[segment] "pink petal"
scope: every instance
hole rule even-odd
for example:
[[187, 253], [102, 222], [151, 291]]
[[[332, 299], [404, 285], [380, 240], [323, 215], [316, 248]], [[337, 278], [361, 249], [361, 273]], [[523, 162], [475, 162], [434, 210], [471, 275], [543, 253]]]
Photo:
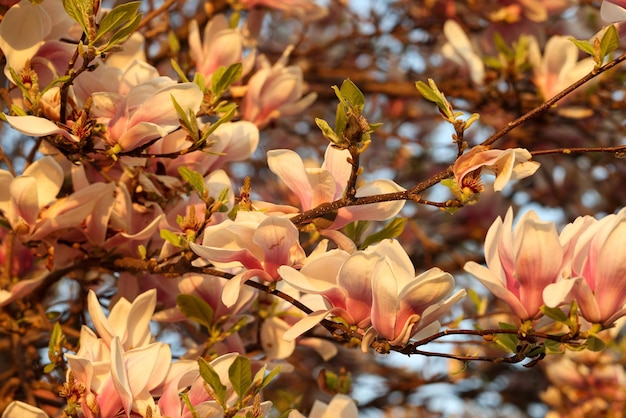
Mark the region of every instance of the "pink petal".
[[4, 115], [8, 123], [16, 130], [26, 135], [38, 137], [56, 134], [59, 134], [71, 141], [76, 142], [80, 141], [78, 137], [59, 127], [51, 121], [47, 119], [34, 116], [14, 116]]
[[602, 20], [612, 23], [617, 22], [621, 22], [626, 21], [626, 5], [623, 1], [615, 0], [604, 0], [602, 2], [600, 11]]
[[294, 341], [298, 337], [318, 324], [328, 315], [329, 311], [327, 310], [322, 310], [313, 312], [305, 317], [299, 321], [283, 334], [283, 338], [287, 341]]
[[298, 243], [299, 235], [297, 228], [289, 219], [275, 216], [271, 216], [262, 222], [258, 227], [254, 235], [253, 242], [264, 252], [265, 256], [263, 261], [264, 269], [271, 276], [276, 279], [278, 278], [276, 270], [280, 265], [289, 265], [290, 253], [291, 248]]
[[111, 376], [113, 385], [117, 393], [121, 400], [123, 408], [128, 417], [132, 411], [133, 395], [124, 359], [124, 352], [119, 337], [114, 337], [111, 344]]
[[260, 330], [261, 342], [263, 349], [269, 360], [278, 360], [287, 358], [292, 354], [295, 348], [295, 344], [294, 340], [287, 340], [283, 338], [285, 334], [291, 327], [283, 320], [276, 317], [271, 317], [264, 320]]
[[311, 203], [313, 191], [303, 164], [302, 160], [298, 154], [293, 151], [284, 149], [272, 150], [267, 153], [267, 160], [270, 170], [275, 173], [288, 188], [299, 198], [303, 212], [312, 208]]

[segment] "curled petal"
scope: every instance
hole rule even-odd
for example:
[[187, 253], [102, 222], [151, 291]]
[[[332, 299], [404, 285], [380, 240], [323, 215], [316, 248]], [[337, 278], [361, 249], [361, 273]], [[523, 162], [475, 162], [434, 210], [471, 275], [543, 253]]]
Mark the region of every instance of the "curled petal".
[[51, 121], [47, 119], [30, 115], [24, 116], [10, 116], [5, 114], [4, 117], [11, 126], [18, 131], [26, 135], [37, 137], [49, 135], [59, 134], [71, 141], [75, 142], [79, 142], [80, 139], [76, 136], [61, 128]]

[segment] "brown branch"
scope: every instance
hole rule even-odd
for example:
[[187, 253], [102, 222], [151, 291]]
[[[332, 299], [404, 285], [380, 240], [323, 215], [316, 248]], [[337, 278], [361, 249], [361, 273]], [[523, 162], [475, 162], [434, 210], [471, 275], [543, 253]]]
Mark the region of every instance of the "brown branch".
[[555, 105], [559, 101], [589, 81], [608, 70], [616, 66], [620, 63], [626, 60], [626, 52], [619, 57], [599, 68], [595, 69], [584, 77], [563, 90], [553, 97], [537, 107], [511, 122], [508, 123], [506, 127], [497, 132], [480, 144], [480, 145], [487, 146], [492, 144], [504, 136], [517, 127], [548, 110]]

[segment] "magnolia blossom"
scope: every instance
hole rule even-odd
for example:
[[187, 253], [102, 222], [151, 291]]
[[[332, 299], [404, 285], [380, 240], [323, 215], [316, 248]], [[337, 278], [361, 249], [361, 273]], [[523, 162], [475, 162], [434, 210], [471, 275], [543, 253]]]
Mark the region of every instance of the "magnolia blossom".
[[156, 302], [156, 291], [153, 289], [137, 297], [133, 303], [120, 299], [111, 310], [108, 318], [104, 315], [93, 290], [88, 295], [88, 307], [93, 323], [101, 338], [97, 337], [91, 330], [83, 326], [80, 337], [80, 350], [75, 354], [66, 354], [69, 367], [68, 371], [80, 386], [75, 389], [82, 394], [80, 402], [83, 414], [89, 418], [95, 416], [115, 416], [123, 411], [129, 417], [132, 411], [145, 416], [147, 409], [156, 410], [156, 405], [153, 397], [161, 394], [165, 383], [171, 379], [170, 365], [172, 361], [171, 351], [168, 345], [160, 342], [150, 343], [151, 336], [149, 324]]
[[[6, 59], [5, 74], [9, 80], [12, 80], [8, 69], [11, 68], [18, 72], [23, 69], [28, 60], [42, 68], [52, 66], [51, 60], [59, 64], [57, 67], [59, 72], [64, 71], [63, 64], [67, 67], [67, 62], [71, 56], [72, 46], [55, 41], [66, 35], [73, 22], [63, 8], [53, 1], [45, 1], [36, 3], [26, 0], [22, 0], [6, 12], [0, 24], [0, 47]], [[42, 83], [42, 87], [52, 81], [52, 77], [47, 77]]]
[[478, 173], [490, 173], [495, 175], [494, 188], [495, 191], [501, 191], [509, 181], [520, 179], [533, 175], [539, 167], [540, 163], [529, 160], [533, 157], [526, 149], [520, 148], [502, 150], [496, 149], [489, 149], [480, 146], [476, 146], [466, 153], [457, 159], [453, 167], [455, 179], [462, 192], [465, 187], [469, 187], [473, 193], [480, 192], [479, 187], [468, 175], [477, 170], [482, 170]]
[[452, 20], [447, 20], [444, 25], [443, 29], [447, 42], [442, 48], [442, 52], [445, 57], [455, 62], [460, 66], [468, 69], [470, 75], [473, 83], [477, 85], [482, 85], [484, 80], [485, 72], [483, 61], [480, 56], [476, 53], [467, 36], [459, 24]]
[[36, 161], [25, 169], [22, 175], [14, 178], [12, 174], [5, 170], [0, 170], [0, 209], [15, 232], [27, 234], [32, 231], [41, 210], [55, 199], [61, 188], [64, 178], [63, 170], [52, 157], [45, 157]]
[[534, 319], [541, 315], [540, 308], [543, 304], [542, 294], [546, 286], [555, 282], [560, 277], [564, 252], [555, 225], [551, 222], [542, 222], [533, 211], [525, 213], [512, 231], [513, 212], [510, 207], [503, 221], [499, 216], [489, 229], [485, 242], [485, 256], [487, 268], [472, 261], [465, 264], [464, 269], [473, 275], [497, 297], [507, 303], [517, 317], [523, 320]]
[[242, 118], [252, 122], [260, 128], [265, 126], [272, 120], [280, 117], [293, 115], [299, 113], [311, 104], [316, 99], [316, 93], [311, 93], [302, 98], [304, 91], [302, 71], [299, 66], [286, 66], [287, 60], [293, 47], [289, 47], [280, 58], [272, 67], [265, 56], [259, 57], [259, 69], [250, 79], [241, 106]]
[[110, 310], [108, 318], [105, 315], [98, 301], [96, 294], [91, 289], [88, 294], [88, 308], [94, 327], [102, 339], [106, 344], [110, 344], [114, 337], [118, 337], [123, 348], [128, 349], [143, 346], [149, 343], [151, 335], [149, 324], [151, 317], [156, 305], [156, 289], [151, 289], [138, 296], [132, 303], [123, 298], [119, 299], [117, 302]]
[[217, 14], [207, 24], [204, 30], [201, 42], [197, 20], [191, 20], [189, 27], [189, 45], [191, 55], [195, 62], [197, 72], [203, 75], [208, 79], [218, 68], [222, 66], [227, 67], [233, 64], [240, 62], [244, 63], [243, 74], [248, 73], [253, 65], [254, 54], [250, 54], [243, 58], [244, 37], [238, 29], [230, 28], [226, 17], [222, 14]]
[[[211, 391], [207, 389], [206, 384], [200, 375], [197, 363], [190, 367], [189, 363], [182, 361], [171, 366], [175, 373], [174, 377], [168, 381], [164, 388], [163, 394], [159, 400], [158, 405], [161, 416], [175, 418], [190, 418], [199, 416], [205, 418], [221, 418], [225, 416], [225, 412], [221, 405], [213, 398]], [[236, 403], [238, 398], [230, 379], [229, 369], [237, 357], [238, 353], [228, 353], [213, 360], [209, 363], [225, 390], [227, 408], [232, 408]], [[259, 385], [268, 368], [264, 366], [253, 375], [251, 386]], [[260, 404], [262, 416], [267, 416], [272, 405], [271, 401], [264, 401]], [[195, 411], [190, 411], [187, 403], [180, 396], [181, 391], [185, 391], [190, 404], [194, 407]], [[246, 412], [251, 411], [252, 407], [245, 407], [239, 411], [238, 416], [247, 416]]]
[[[178, 288], [179, 294], [187, 294], [194, 295], [206, 302], [213, 310], [213, 317], [214, 321], [222, 321], [225, 316], [236, 318], [242, 312], [249, 307], [257, 293], [251, 288], [243, 286], [240, 291], [234, 304], [227, 308], [222, 301], [221, 295], [223, 289], [229, 280], [215, 276], [192, 274], [186, 274], [178, 283]], [[168, 322], [181, 321], [187, 319], [177, 306], [156, 313], [153, 317], [154, 320]]]
[[391, 345], [405, 345], [411, 337], [420, 332], [427, 333], [439, 331], [440, 325], [438, 320], [450, 310], [453, 304], [459, 301], [467, 292], [462, 288], [451, 295], [456, 285], [453, 276], [437, 268], [433, 268], [416, 276], [414, 268], [408, 256], [397, 240], [386, 240], [367, 249], [373, 254], [377, 254], [380, 258], [372, 273], [372, 302], [371, 315], [372, 327], [363, 338], [363, 349], [367, 348], [376, 334], [388, 340]]
[[618, 214], [608, 216], [595, 222], [589, 218], [585, 218], [575, 223], [577, 231], [572, 234], [573, 250], [571, 257], [571, 270], [569, 275], [572, 279], [561, 281], [547, 288], [544, 293], [545, 302], [550, 306], [555, 306], [564, 301], [573, 299], [577, 301], [582, 315], [587, 320], [592, 323], [599, 323], [606, 327], [610, 326], [618, 319], [626, 314], [626, 287], [624, 283], [626, 268], [626, 260], [622, 257], [616, 255], [616, 249], [621, 249], [626, 243], [626, 209], [622, 209]]
[[246, 269], [225, 285], [222, 298], [225, 305], [229, 307], [233, 305], [238, 297], [241, 286], [248, 280], [255, 277], [265, 281], [272, 282], [280, 280], [278, 268], [284, 265], [300, 265], [305, 257], [304, 251], [299, 243], [299, 236], [297, 228], [287, 218], [275, 216], [268, 216], [259, 212], [238, 211], [236, 221], [227, 220], [217, 225], [207, 227], [204, 231], [204, 236], [202, 245], [190, 243], [192, 251], [220, 268], [242, 267]]
[[571, 41], [567, 36], [554, 35], [546, 43], [543, 55], [541, 55], [538, 42], [534, 37], [529, 37], [529, 62], [533, 68], [534, 76], [533, 80], [544, 99], [551, 98], [567, 87], [591, 72], [595, 64], [592, 58], [586, 58], [582, 60], [578, 60], [579, 52], [578, 48]]
[[160, 77], [132, 87], [126, 95], [112, 92], [104, 92], [92, 94], [94, 105], [92, 111], [93, 115], [99, 118], [99, 122], [107, 125], [105, 141], [111, 146], [117, 145], [121, 147], [120, 151], [131, 150], [163, 136], [180, 126], [179, 117], [173, 103], [174, 99], [187, 115], [190, 110], [195, 113], [199, 108], [203, 98], [203, 93], [195, 83], [183, 83], [179, 84], [167, 77]]
[[[256, 149], [259, 142], [259, 130], [253, 123], [246, 121], [222, 123], [206, 140], [209, 145], [208, 152], [205, 150], [186, 153], [175, 159], [167, 158], [160, 158], [156, 160], [165, 166], [167, 175], [178, 176], [178, 168], [184, 166], [201, 174], [205, 175], [224, 166], [227, 162], [247, 160]], [[149, 150], [155, 154], [163, 154], [182, 151], [191, 145], [184, 130], [179, 130], [171, 133], [153, 145]]]
[[[302, 211], [307, 211], [323, 203], [334, 201], [342, 197], [352, 168], [347, 161], [349, 157], [349, 151], [341, 150], [328, 146], [325, 155], [324, 162], [320, 168], [306, 168], [300, 156], [293, 151], [284, 149], [272, 150], [268, 152], [267, 157], [269, 167], [299, 199]], [[328, 229], [338, 229], [353, 221], [360, 220], [387, 220], [398, 214], [404, 205], [404, 201], [393, 201], [346, 207], [338, 209], [336, 217]], [[379, 179], [368, 183], [358, 188], [355, 196], [360, 197], [402, 191], [404, 189], [391, 180]]]
[[322, 295], [326, 303], [325, 309], [318, 309], [300, 321], [284, 335], [285, 339], [292, 340], [317, 324], [329, 314], [339, 317], [348, 325], [363, 329], [368, 327], [371, 323], [372, 288], [371, 289], [372, 274], [379, 257], [360, 251], [351, 255], [345, 251], [337, 249], [317, 255], [311, 255], [300, 271], [287, 266], [279, 267], [279, 273], [287, 283], [305, 294], [317, 294]]

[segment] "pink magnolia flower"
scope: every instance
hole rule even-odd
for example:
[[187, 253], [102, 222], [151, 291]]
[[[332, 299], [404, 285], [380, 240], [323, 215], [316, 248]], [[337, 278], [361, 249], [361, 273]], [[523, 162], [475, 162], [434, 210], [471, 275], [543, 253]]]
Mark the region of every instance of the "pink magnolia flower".
[[453, 276], [437, 268], [433, 268], [417, 276], [408, 255], [397, 240], [386, 240], [368, 248], [373, 254], [377, 254], [380, 258], [372, 273], [372, 298], [371, 316], [372, 326], [363, 338], [362, 347], [364, 351], [370, 344], [375, 335], [383, 336], [392, 345], [405, 345], [409, 339], [419, 333], [437, 332], [440, 327], [438, 320], [450, 310], [453, 304], [459, 301], [466, 293], [462, 288], [451, 295], [455, 285]]
[[586, 58], [582, 60], [578, 60], [579, 52], [578, 48], [565, 36], [554, 35], [550, 38], [545, 46], [543, 57], [541, 54], [537, 40], [533, 37], [529, 37], [529, 62], [533, 68], [534, 76], [533, 80], [544, 99], [551, 98], [564, 89], [592, 71], [595, 65], [592, 58]]
[[[214, 314], [213, 321], [222, 321], [224, 317], [233, 317], [237, 319], [241, 312], [245, 311], [251, 304], [256, 294], [255, 290], [247, 286], [242, 287], [235, 302], [232, 306], [228, 307], [222, 302], [221, 294], [223, 289], [228, 282], [226, 279], [214, 276], [194, 274], [186, 274], [178, 283], [178, 294], [184, 294], [195, 295], [206, 302], [213, 310]], [[155, 313], [152, 319], [157, 321], [170, 322], [186, 320], [186, 318], [177, 306]]]
[[[300, 156], [293, 151], [282, 149], [269, 151], [267, 155], [269, 169], [275, 173], [298, 198], [303, 212], [311, 209], [323, 203], [330, 202], [341, 198], [350, 175], [351, 167], [347, 160], [350, 153], [346, 150], [341, 150], [328, 146], [324, 162], [320, 168], [306, 168]], [[365, 205], [340, 208], [335, 219], [328, 229], [338, 229], [353, 221], [360, 220], [387, 220], [398, 214], [404, 205], [404, 201], [392, 201]], [[360, 197], [402, 191], [404, 189], [391, 180], [380, 179], [368, 183], [357, 189], [356, 197]]]
[[477, 146], [457, 159], [453, 167], [455, 179], [462, 192], [465, 187], [472, 189], [471, 192], [480, 192], [480, 190], [474, 190], [477, 186], [474, 180], [466, 176], [471, 173], [479, 169], [481, 173], [490, 173], [495, 175], [494, 188], [495, 191], [501, 191], [509, 181], [520, 179], [533, 175], [541, 164], [533, 161], [529, 161], [532, 157], [530, 153], [525, 149], [519, 148], [502, 150], [496, 149], [486, 149], [485, 147]]
[[207, 227], [204, 231], [202, 246], [190, 242], [191, 249], [202, 258], [221, 268], [243, 267], [244, 271], [238, 274], [226, 284], [222, 297], [224, 304], [228, 307], [232, 306], [238, 297], [241, 286], [248, 280], [254, 277], [270, 282], [281, 280], [277, 270], [282, 265], [300, 265], [305, 257], [304, 251], [299, 243], [299, 233], [294, 224], [284, 217], [268, 216], [260, 212], [246, 212], [238, 211], [235, 221], [227, 220], [217, 225]]
[[110, 92], [96, 93], [92, 95], [94, 102], [92, 114], [99, 118], [99, 122], [107, 125], [106, 136], [105, 140], [110, 146], [119, 145], [122, 151], [131, 150], [143, 145], [152, 140], [163, 137], [168, 133], [180, 126], [179, 118], [173, 103], [173, 97], [186, 114], [191, 110], [195, 113], [199, 108], [204, 95], [195, 83], [183, 83], [179, 84], [167, 77], [160, 77], [135, 86], [129, 90], [127, 95]]
[[[165, 166], [167, 175], [178, 176], [178, 168], [183, 166], [198, 172], [204, 176], [213, 171], [223, 167], [227, 163], [233, 161], [240, 161], [248, 159], [258, 146], [259, 140], [259, 130], [253, 123], [245, 121], [223, 123], [209, 136], [208, 141], [211, 145], [208, 149], [209, 152], [201, 151], [189, 152], [175, 159], [167, 158], [160, 158], [156, 160]], [[187, 135], [182, 129], [171, 133], [153, 145], [150, 149], [152, 153], [159, 154], [178, 152], [191, 146], [190, 142], [186, 139]]]
[[580, 232], [572, 239], [574, 248], [571, 258], [571, 271], [569, 276], [573, 279], [561, 281], [547, 288], [544, 294], [544, 299], [549, 306], [555, 306], [564, 301], [575, 299], [578, 303], [582, 316], [591, 323], [598, 323], [608, 328], [619, 318], [626, 315], [626, 286], [624, 286], [624, 275], [626, 271], [626, 260], [616, 255], [616, 249], [622, 248], [625, 243], [626, 231], [626, 209], [622, 209], [618, 214], [608, 216], [595, 222], [589, 218], [584, 218], [580, 221], [574, 223]]
[[75, 354], [66, 354], [70, 371], [78, 383], [83, 384], [81, 404], [85, 416], [90, 417], [95, 416], [94, 409], [99, 410], [99, 416], [115, 416], [123, 412], [128, 416], [133, 412], [145, 416], [147, 407], [156, 412], [156, 405], [152, 396], [160, 396], [166, 382], [170, 380], [173, 372], [169, 369], [172, 362], [171, 350], [168, 345], [160, 342], [150, 343], [151, 336], [149, 324], [156, 302], [156, 291], [152, 289], [137, 297], [133, 303], [121, 298], [111, 310], [108, 319], [104, 314], [95, 293], [91, 290], [88, 295], [88, 307], [93, 323], [101, 338], [86, 327], [82, 328], [80, 338], [80, 350]]
[[126, 350], [147, 345], [150, 341], [151, 335], [149, 324], [156, 305], [156, 289], [151, 289], [138, 296], [132, 303], [123, 298], [119, 299], [110, 310], [108, 317], [106, 317], [93, 290], [90, 290], [88, 294], [88, 308], [94, 327], [104, 342], [109, 347], [114, 337], [118, 337], [121, 345]]
[[0, 170], [0, 210], [12, 228], [18, 233], [27, 235], [31, 233], [38, 218], [40, 211], [48, 204], [55, 200], [61, 188], [64, 178], [63, 170], [52, 157], [48, 156], [36, 161], [25, 169], [22, 175], [14, 178], [12, 174], [5, 170]]
[[250, 79], [241, 105], [242, 119], [252, 122], [260, 128], [268, 124], [271, 120], [300, 113], [316, 99], [316, 93], [311, 93], [303, 98], [304, 89], [302, 71], [298, 66], [285, 66], [292, 47], [289, 47], [279, 60], [272, 67], [264, 56], [259, 57], [259, 64], [260, 68]]
[[[212, 396], [199, 372], [198, 365], [195, 361], [195, 368], [187, 363], [182, 361], [173, 365], [178, 371], [175, 377], [168, 382], [158, 403], [161, 416], [175, 418], [191, 418], [197, 416], [209, 418], [222, 418], [225, 412], [222, 407]], [[225, 388], [227, 409], [233, 407], [238, 399], [237, 395], [230, 380], [229, 369], [237, 357], [238, 353], [229, 353], [218, 357], [209, 363], [215, 372], [220, 381]], [[262, 366], [253, 376], [251, 385], [259, 385], [267, 370], [267, 366]], [[270, 411], [272, 403], [268, 401], [261, 402], [262, 416], [266, 416]], [[182, 400], [180, 394], [185, 389], [190, 404], [195, 408], [195, 414], [190, 411], [186, 402]], [[245, 407], [236, 415], [247, 416], [245, 411], [250, 411], [250, 407]], [[181, 367], [177, 367], [179, 363]]]
[[279, 273], [286, 282], [296, 289], [306, 294], [318, 294], [323, 297], [326, 305], [325, 309], [318, 309], [301, 320], [283, 335], [285, 340], [292, 340], [319, 323], [323, 319], [330, 314], [339, 317], [348, 325], [363, 329], [367, 328], [371, 323], [372, 288], [371, 284], [374, 268], [380, 259], [377, 255], [360, 251], [351, 255], [343, 250], [335, 249], [309, 258], [300, 271], [288, 266], [279, 267]]
[[222, 14], [217, 14], [207, 24], [204, 30], [201, 42], [197, 20], [191, 20], [189, 27], [189, 45], [191, 55], [195, 62], [197, 72], [203, 75], [208, 80], [217, 69], [222, 66], [227, 67], [238, 62], [242, 62], [244, 75], [250, 71], [254, 62], [254, 54], [249, 54], [243, 59], [244, 38], [242, 34], [238, 29], [230, 27], [227, 18]]
[[[51, 61], [62, 63], [63, 59], [56, 55], [59, 51], [64, 50], [63, 57], [66, 67], [73, 48], [68, 44], [64, 47], [54, 42], [66, 34], [73, 22], [63, 8], [53, 1], [34, 3], [27, 0], [22, 0], [7, 11], [0, 23], [0, 48], [3, 52], [6, 59], [5, 74], [10, 81], [12, 79], [7, 68], [12, 68], [17, 72], [23, 69], [27, 60], [36, 65], [39, 60], [40, 67], [47, 67], [46, 63]], [[42, 87], [47, 85], [51, 79], [41, 80]], [[58, 67], [60, 72], [65, 71], [64, 67]], [[49, 48], [51, 43], [55, 43], [55, 47]]]
[[517, 317], [523, 320], [534, 319], [541, 315], [540, 308], [543, 304], [542, 294], [545, 288], [556, 281], [560, 277], [564, 252], [555, 225], [551, 222], [541, 222], [533, 211], [526, 212], [512, 231], [513, 212], [510, 207], [503, 221], [499, 216], [489, 229], [485, 242], [485, 256], [487, 268], [472, 261], [465, 264], [464, 269], [473, 275], [497, 297], [507, 303]]

